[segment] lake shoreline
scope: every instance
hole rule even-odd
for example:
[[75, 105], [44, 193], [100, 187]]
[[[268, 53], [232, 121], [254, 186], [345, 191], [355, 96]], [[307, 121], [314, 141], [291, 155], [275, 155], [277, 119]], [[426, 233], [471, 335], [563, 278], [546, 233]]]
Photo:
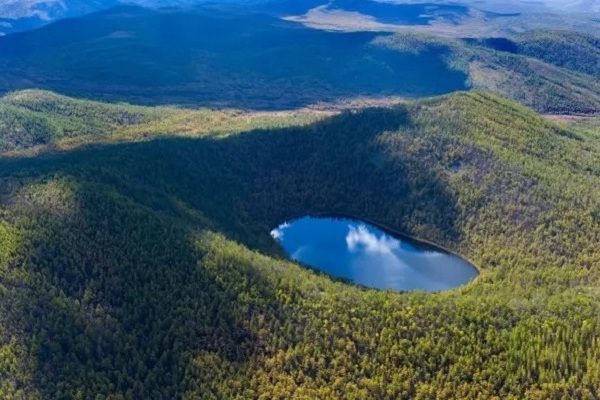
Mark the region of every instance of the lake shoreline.
[[[283, 247], [288, 259], [304, 264], [310, 265], [312, 269], [320, 270], [337, 277], [338, 273], [327, 272], [327, 267], [324, 269], [314, 262], [307, 262], [296, 256], [290, 249], [294, 249], [294, 241], [298, 241], [298, 233], [296, 233], [284, 244], [283, 233], [292, 226], [302, 223], [306, 230], [306, 222], [303, 220], [329, 220], [338, 224], [347, 222], [351, 223], [349, 232], [353, 232], [352, 227], [354, 224], [359, 227], [355, 228], [362, 232], [360, 227], [363, 223], [366, 229], [376, 229], [382, 234], [397, 242], [403, 242], [412, 244], [419, 252], [440, 254], [460, 261], [472, 276], [469, 280], [457, 285], [453, 284], [450, 287], [438, 290], [434, 289], [424, 289], [430, 292], [439, 292], [457, 289], [473, 282], [481, 273], [481, 269], [473, 262], [454, 251], [452, 251], [431, 241], [423, 239], [407, 234], [403, 233], [384, 224], [365, 218], [361, 218], [347, 214], [331, 213], [304, 213], [301, 217], [286, 219], [271, 231], [271, 235], [278, 244]], [[323, 236], [328, 237], [326, 232], [327, 228], [321, 226], [313, 233], [308, 233], [314, 242], [315, 238], [322, 237], [316, 241], [323, 246]], [[374, 285], [370, 285], [345, 275], [355, 284], [361, 286], [367, 286], [378, 289], [385, 289]], [[374, 243], [371, 238], [360, 235], [358, 237], [354, 236], [350, 241], [359, 240], [366, 240], [369, 246]], [[410, 287], [406, 289], [401, 285], [393, 289], [399, 292], [403, 292], [413, 290], [418, 290], [418, 286], [414, 288]], [[336, 248], [329, 245], [325, 247], [321, 247], [324, 255]], [[452, 271], [453, 264], [449, 264], [446, 271]], [[330, 266], [331, 261], [327, 261], [325, 266]], [[346, 240], [351, 237], [349, 235]], [[287, 239], [287, 232], [285, 236]]]

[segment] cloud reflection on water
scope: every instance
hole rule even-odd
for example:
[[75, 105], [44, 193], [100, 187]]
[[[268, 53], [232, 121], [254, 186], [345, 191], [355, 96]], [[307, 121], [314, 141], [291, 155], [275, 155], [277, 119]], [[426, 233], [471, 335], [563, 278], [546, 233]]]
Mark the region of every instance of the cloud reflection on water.
[[348, 250], [352, 251], [356, 251], [360, 248], [364, 248], [364, 250], [370, 253], [374, 253], [391, 254], [394, 250], [398, 249], [400, 244], [398, 240], [387, 236], [383, 233], [380, 237], [368, 230], [368, 228], [364, 225], [354, 226], [348, 225], [349, 230], [345, 239], [347, 244]]
[[333, 276], [348, 278], [361, 285], [383, 289], [408, 290], [418, 289], [432, 291], [446, 290], [466, 283], [477, 275], [476, 269], [463, 259], [430, 246], [425, 246], [408, 238], [396, 238], [365, 222], [342, 219], [305, 217], [280, 226], [271, 232], [272, 237], [279, 242], [290, 257], [295, 260], [320, 270]]

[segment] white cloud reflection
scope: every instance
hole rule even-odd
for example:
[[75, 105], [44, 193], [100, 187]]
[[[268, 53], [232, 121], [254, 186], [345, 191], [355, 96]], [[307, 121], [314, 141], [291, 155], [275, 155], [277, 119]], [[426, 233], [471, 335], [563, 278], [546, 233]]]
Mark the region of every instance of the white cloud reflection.
[[270, 233], [273, 238], [274, 239], [279, 241], [283, 238], [284, 232], [284, 230], [291, 226], [288, 222], [284, 223], [278, 227], [272, 230]]
[[392, 254], [394, 250], [400, 249], [399, 248], [400, 243], [395, 239], [382, 234], [379, 238], [374, 233], [370, 232], [365, 225], [354, 226], [348, 225], [349, 230], [346, 237], [346, 241], [349, 251], [355, 251], [361, 248], [369, 253]]

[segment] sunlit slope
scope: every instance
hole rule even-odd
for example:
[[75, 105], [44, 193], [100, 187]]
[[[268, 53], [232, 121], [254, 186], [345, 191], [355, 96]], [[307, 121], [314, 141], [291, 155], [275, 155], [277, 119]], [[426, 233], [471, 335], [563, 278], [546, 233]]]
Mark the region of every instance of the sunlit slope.
[[[0, 160], [0, 398], [201, 398], [377, 399], [594, 398], [600, 394], [599, 283], [600, 195], [599, 144], [594, 136], [545, 121], [530, 110], [488, 94], [464, 93], [401, 106], [344, 113], [307, 125], [275, 129], [260, 129], [224, 136], [176, 137], [81, 147], [65, 153]], [[481, 268], [481, 275], [469, 286], [441, 294], [379, 292], [350, 286], [285, 261], [268, 232], [285, 219], [319, 211], [370, 219], [458, 251]]]
[[279, 127], [308, 124], [332, 114], [332, 112], [312, 110], [301, 110], [269, 113], [249, 112], [238, 110], [184, 109], [172, 107], [148, 107], [134, 106], [124, 103], [112, 104], [73, 98], [46, 91], [34, 90], [25, 90], [10, 93], [0, 98], [0, 154], [13, 155], [31, 152], [66, 149], [89, 143], [107, 143], [119, 141], [149, 140], [153, 138], [173, 135], [195, 137], [209, 134], [224, 135], [259, 127]]
[[0, 98], [0, 152], [29, 148], [37, 146], [52, 145], [64, 141], [79, 139], [97, 140], [108, 135], [118, 129], [128, 126], [157, 120], [173, 112], [173, 110], [151, 109], [122, 105], [112, 105], [103, 103], [74, 99], [48, 92], [28, 90], [8, 94]]

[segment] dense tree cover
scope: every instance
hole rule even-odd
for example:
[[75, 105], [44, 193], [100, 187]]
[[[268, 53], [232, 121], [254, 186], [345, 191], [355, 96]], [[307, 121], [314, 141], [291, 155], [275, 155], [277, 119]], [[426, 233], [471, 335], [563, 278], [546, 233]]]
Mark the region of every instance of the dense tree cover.
[[[599, 290], [600, 147], [594, 135], [548, 122], [518, 105], [481, 93], [459, 94], [394, 107], [347, 112], [308, 125], [254, 130], [229, 136], [173, 137], [140, 142], [81, 147], [67, 153], [0, 159], [0, 398], [127, 399], [131, 398], [242, 399], [368, 399], [522, 399], [593, 399], [600, 396], [600, 313]], [[268, 232], [280, 222], [307, 213], [333, 213], [365, 218], [438, 243], [461, 253], [481, 268], [481, 275], [468, 286], [439, 294], [381, 292], [345, 284], [287, 261]]]
[[566, 31], [549, 31], [543, 30], [524, 33], [511, 38], [516, 47], [516, 52], [531, 57], [542, 60], [554, 65], [578, 72], [590, 75], [597, 78], [600, 78], [600, 38], [582, 33]]
[[134, 7], [120, 7], [115, 9], [50, 25], [42, 29], [0, 39], [0, 65], [4, 71], [0, 81], [0, 89], [12, 90], [35, 86], [91, 97], [145, 104], [176, 104], [261, 109], [283, 109], [354, 96], [427, 96], [471, 88], [488, 91], [519, 102], [542, 112], [555, 113], [594, 113], [600, 110], [599, 60], [600, 50], [598, 39], [592, 36], [568, 31], [530, 31], [507, 38], [461, 40], [409, 33], [392, 35], [367, 32], [337, 33], [307, 28], [299, 24], [281, 20], [262, 11], [251, 12], [247, 9], [223, 11], [208, 7], [195, 10], [150, 10]]
[[88, 137], [96, 139], [105, 136], [121, 127], [153, 121], [169, 114], [167, 109], [154, 109], [122, 105], [114, 105], [84, 100], [78, 100], [48, 92], [31, 90], [10, 93], [0, 98], [0, 152], [22, 149], [40, 145], [51, 145], [63, 140], [67, 140], [77, 137]]

